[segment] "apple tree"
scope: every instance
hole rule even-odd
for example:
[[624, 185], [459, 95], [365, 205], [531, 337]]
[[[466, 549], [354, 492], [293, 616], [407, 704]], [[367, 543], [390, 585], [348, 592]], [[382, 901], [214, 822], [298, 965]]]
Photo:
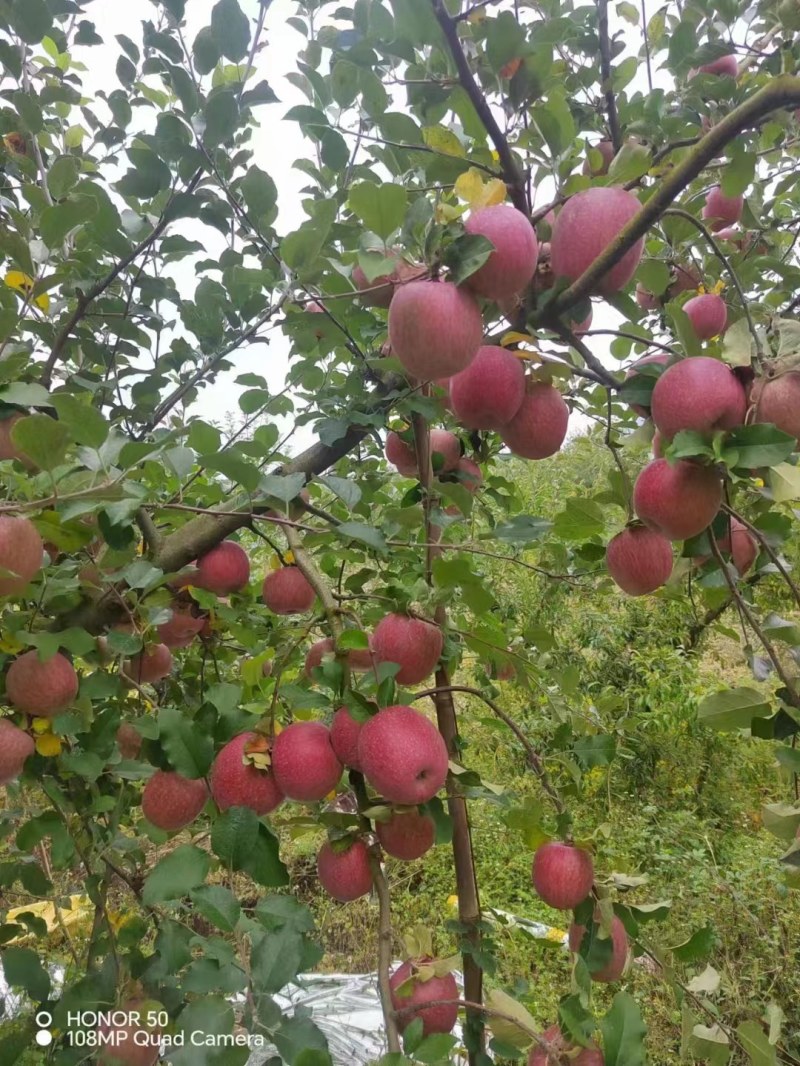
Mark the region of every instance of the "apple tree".
[[[606, 863], [603, 838], [581, 820], [584, 761], [563, 754], [609, 747], [595, 725], [575, 713], [533, 635], [499, 614], [486, 566], [540, 567], [577, 596], [576, 574], [617, 596], [649, 596], [656, 615], [670, 598], [693, 597], [706, 630], [737, 627], [758, 687], [720, 684], [696, 709], [704, 728], [760, 737], [786, 771], [786, 798], [763, 812], [791, 890], [798, 866], [799, 588], [783, 549], [795, 523], [800, 427], [800, 185], [800, 18], [796, 0], [673, 4], [410, 0], [272, 6], [267, 0], [140, 0], [140, 35], [99, 33], [102, 0], [4, 0], [0, 6], [3, 283], [0, 287], [0, 676], [0, 784], [4, 785], [1, 956], [5, 982], [25, 998], [0, 1035], [0, 1062], [234, 1064], [248, 1060], [245, 1032], [271, 1045], [275, 1062], [314, 1066], [332, 1061], [310, 1016], [282, 1012], [275, 995], [321, 959], [309, 912], [294, 897], [279, 846], [289, 833], [317, 832], [319, 885], [343, 903], [372, 893], [380, 919], [375, 954], [389, 1065], [499, 1060], [639, 1066], [647, 1055], [646, 1009], [620, 983], [633, 955], [657, 969], [683, 1017], [674, 1045], [699, 1062], [798, 1063], [800, 1048], [774, 1003], [733, 1024], [717, 1013], [652, 923], [664, 910]], [[541, 801], [523, 810], [535, 891], [566, 920], [573, 966], [557, 1015], [545, 1031], [495, 975], [491, 929], [482, 916], [469, 809], [516, 798], [482, 779], [459, 729], [476, 700], [525, 759]], [[567, 498], [553, 522], [523, 511], [509, 463], [546, 461], [569, 436], [588, 432], [615, 460], [603, 492]], [[424, 933], [395, 929], [383, 857], [412, 861], [434, 846], [451, 849], [456, 912], [438, 956]], [[58, 979], [35, 904], [50, 901], [61, 926], [66, 882], [89, 897], [91, 925]], [[504, 705], [504, 685], [551, 692], [553, 749], [535, 742]], [[278, 188], [289, 162], [264, 128], [270, 115], [301, 135], [307, 154], [293, 162], [300, 202], [291, 226]], [[242, 418], [226, 431], [196, 405], [234, 379]], [[275, 361], [268, 340], [287, 354], [283, 387], [237, 362], [256, 351]], [[291, 74], [276, 83], [265, 50], [279, 27], [295, 49]], [[392, 971], [395, 944], [409, 931], [408, 960]], [[115, 58], [111, 80], [91, 76], [110, 48]], [[49, 1043], [36, 1042], [41, 1011], [52, 1017]], [[122, 895], [132, 915], [120, 923], [110, 902]]]

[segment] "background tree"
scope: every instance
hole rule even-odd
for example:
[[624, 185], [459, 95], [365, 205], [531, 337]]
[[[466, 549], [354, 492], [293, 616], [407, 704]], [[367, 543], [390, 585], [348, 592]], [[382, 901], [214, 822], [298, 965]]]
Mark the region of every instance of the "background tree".
[[[102, 40], [87, 3], [10, 0], [0, 6], [4, 158], [0, 389], [0, 579], [6, 714], [0, 721], [0, 781], [8, 787], [0, 884], [17, 906], [1, 928], [4, 978], [31, 1006], [1, 1036], [2, 1062], [156, 1062], [160, 1039], [169, 1063], [245, 1063], [248, 1048], [222, 1040], [243, 1029], [273, 1044], [281, 1061], [306, 1066], [330, 1061], [322, 1034], [304, 1014], [283, 1015], [273, 996], [320, 959], [309, 913], [295, 896], [278, 840], [320, 830], [319, 883], [342, 903], [375, 892], [380, 919], [374, 948], [390, 1063], [451, 1061], [459, 1013], [469, 1066], [503, 1058], [638, 1066], [647, 1054], [643, 1006], [619, 981], [633, 953], [664, 979], [680, 1011], [650, 1045], [652, 1059], [798, 1063], [796, 1002], [752, 1001], [728, 1018], [717, 1008], [712, 936], [702, 927], [672, 948], [646, 927], [670, 908], [645, 896], [640, 876], [614, 871], [613, 828], [590, 817], [595, 769], [630, 760], [644, 790], [659, 721], [626, 720], [614, 688], [664, 700], [656, 673], [627, 667], [621, 649], [650, 649], [649, 626], [680, 633], [675, 654], [688, 658], [709, 630], [739, 639], [752, 678], [705, 693], [678, 750], [694, 757], [703, 739], [700, 795], [721, 734], [749, 730], [779, 762], [786, 789], [763, 808], [763, 823], [777, 837], [769, 893], [798, 883], [798, 589], [789, 563], [798, 475], [797, 265], [798, 21], [793, 3], [744, 7], [479, 4], [462, 10], [435, 0], [299, 6], [289, 21], [302, 45], [287, 83], [306, 97], [285, 115], [307, 139], [301, 221], [287, 232], [279, 223], [276, 148], [254, 147], [260, 116], [282, 105], [261, 60], [276, 8], [219, 0], [201, 26], [183, 0], [148, 5], [137, 41], [118, 34], [117, 85], [84, 91]], [[565, 914], [573, 964], [549, 1027], [538, 1025], [512, 975], [497, 976], [497, 932], [482, 910], [472, 825], [492, 805], [527, 845], [537, 897]], [[392, 903], [381, 856], [410, 860], [447, 845], [458, 916], [437, 932], [408, 930], [408, 961], [392, 974]], [[624, 614], [625, 642], [606, 637], [618, 674], [553, 639], [553, 622], [592, 592], [619, 610], [617, 589], [656, 598]], [[283, 388], [250, 371], [237, 377], [242, 421], [223, 432], [192, 405], [274, 329], [291, 343]], [[485, 780], [469, 736], [486, 724], [519, 754], [535, 788]], [[29, 904], [47, 902], [71, 952], [62, 986], [48, 969], [45, 921]], [[69, 938], [61, 885], [86, 892], [93, 912], [85, 946]], [[517, 464], [547, 461], [565, 442], [570, 421], [582, 470], [554, 460], [549, 493]], [[582, 651], [602, 630], [574, 618], [559, 633]], [[75, 1013], [116, 1006], [126, 1020], [75, 1022]], [[52, 1015], [51, 1040], [36, 1041], [40, 1011]], [[776, 951], [797, 949], [781, 925]]]

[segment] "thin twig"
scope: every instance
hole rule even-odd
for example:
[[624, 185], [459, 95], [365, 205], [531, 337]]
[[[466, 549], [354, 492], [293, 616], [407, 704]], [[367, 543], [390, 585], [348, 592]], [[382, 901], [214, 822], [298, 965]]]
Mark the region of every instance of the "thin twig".
[[[159, 220], [148, 235], [139, 242], [130, 253], [118, 261], [111, 270], [85, 293], [79, 291], [76, 306], [57, 334], [47, 361], [40, 377], [40, 382], [46, 389], [50, 386], [54, 369], [74, 328], [82, 320], [93, 301], [109, 288], [118, 276], [124, 270], [155, 242], [171, 220], [169, 212], [174, 195], [167, 203]], [[195, 188], [201, 177], [203, 171], [197, 170], [183, 191], [188, 194]]]
[[743, 130], [757, 123], [759, 119], [776, 110], [800, 105], [800, 77], [784, 74], [771, 79], [765, 86], [723, 118], [702, 137], [688, 154], [666, 174], [647, 201], [598, 258], [588, 266], [581, 276], [547, 305], [541, 316], [542, 324], [548, 324], [592, 292], [600, 279], [605, 275], [666, 211], [680, 194], [725, 147]]
[[764, 533], [747, 520], [744, 516], [729, 505], [724, 503], [722, 506], [722, 510], [738, 521], [754, 536], [781, 574], [791, 591], [796, 603], [800, 608], [800, 589], [792, 579], [780, 557], [773, 549]]
[[496, 702], [474, 687], [450, 684], [445, 691], [436, 687], [417, 692], [411, 699], [412, 702], [424, 698], [434, 699], [441, 691], [458, 692], [472, 695], [482, 700], [500, 720], [504, 722], [517, 738], [525, 750], [529, 766], [539, 780], [540, 784], [551, 800], [558, 814], [565, 814], [565, 807], [562, 800], [550, 779], [541, 757], [515, 720], [500, 707]]
[[600, 53], [601, 81], [601, 89], [605, 97], [609, 130], [615, 154], [620, 151], [622, 144], [619, 122], [613, 86], [611, 62], [611, 48], [609, 35], [608, 14], [608, 0], [597, 0], [598, 26]]
[[746, 600], [742, 596], [723, 558], [712, 529], [709, 527], [708, 534], [712, 553], [719, 567], [730, 590], [731, 595], [739, 610], [763, 646], [790, 698], [793, 706], [800, 707], [800, 700], [792, 680], [787, 673], [774, 646], [765, 633]]
[[550, 328], [564, 341], [576, 350], [589, 368], [603, 386], [610, 390], [618, 390], [621, 384], [616, 379], [593, 354], [587, 346], [566, 326], [561, 321], [557, 320], [551, 324]]
[[739, 298], [759, 359], [763, 359], [763, 347], [750, 312], [749, 303], [737, 275], [728, 258], [723, 252], [709, 230], [702, 221], [690, 213], [680, 208], [670, 208], [663, 212], [665, 216], [681, 217], [695, 226], [710, 246], [714, 254], [720, 261], [730, 277]]
[[458, 36], [457, 23], [449, 14], [443, 0], [432, 0], [435, 15], [444, 35], [453, 59], [462, 85], [486, 130], [497, 152], [505, 179], [514, 205], [528, 217], [530, 211], [530, 206], [527, 201], [524, 178], [511, 151], [506, 137], [500, 128], [490, 106], [474, 77]]
[[642, 28], [644, 43], [648, 84], [650, 95], [653, 91], [653, 85], [651, 61], [647, 18], [646, 5], [646, 0], [641, 0], [641, 8]]

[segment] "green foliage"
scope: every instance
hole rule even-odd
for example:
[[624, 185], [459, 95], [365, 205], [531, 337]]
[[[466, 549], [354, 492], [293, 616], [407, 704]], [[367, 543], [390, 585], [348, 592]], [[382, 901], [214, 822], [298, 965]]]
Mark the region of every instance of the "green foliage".
[[[361, 723], [379, 707], [416, 698], [390, 662], [356, 670], [375, 624], [391, 609], [434, 618], [445, 636], [436, 689], [456, 679], [455, 706], [435, 691], [437, 721], [451, 748], [450, 798], [428, 803], [439, 846], [419, 865], [387, 863], [396, 935], [419, 920], [432, 929], [437, 954], [461, 953], [468, 980], [477, 968], [518, 1023], [561, 1024], [575, 1040], [600, 1039], [607, 1066], [678, 1060], [788, 1062], [799, 1055], [796, 986], [774, 964], [787, 958], [796, 921], [800, 629], [794, 504], [800, 497], [796, 431], [749, 418], [733, 430], [678, 432], [666, 457], [713, 462], [726, 479], [726, 499], [756, 531], [758, 556], [749, 575], [737, 575], [712, 549], [731, 532], [725, 515], [682, 548], [672, 579], [651, 598], [623, 601], [605, 570], [605, 544], [631, 519], [631, 488], [649, 431], [632, 405], [648, 407], [661, 366], [622, 376], [653, 344], [672, 358], [707, 354], [763, 381], [789, 380], [797, 365], [799, 42], [785, 4], [729, 5], [615, 6], [608, 35], [606, 4], [479, 5], [472, 11], [430, 0], [360, 0], [331, 10], [300, 0], [288, 19], [294, 69], [273, 86], [274, 13], [268, 3], [154, 1], [136, 33], [109, 38], [89, 6], [53, 0], [6, 0], [0, 6], [3, 283], [0, 287], [1, 514], [28, 517], [39, 573], [0, 600], [0, 675], [28, 648], [46, 665], [68, 655], [81, 682], [75, 699], [26, 716], [8, 683], [4, 717], [27, 732], [36, 752], [3, 776], [0, 961], [16, 1005], [0, 1023], [0, 1062], [75, 1064], [86, 1055], [70, 1042], [69, 1011], [141, 1000], [162, 1004], [167, 1037], [203, 1032], [210, 1046], [175, 1048], [171, 1063], [244, 1063], [248, 1049], [211, 1045], [243, 1029], [263, 1037], [289, 1066], [327, 1066], [331, 1054], [309, 1015], [283, 1013], [275, 996], [301, 973], [319, 965], [377, 966], [375, 906], [334, 907], [318, 895], [313, 859], [320, 843], [368, 833], [384, 802], [354, 773], [322, 804], [283, 805], [268, 817], [210, 799], [196, 820], [172, 836], [140, 816], [142, 788], [155, 769], [214, 783], [214, 757], [234, 735], [256, 730], [247, 770], [266, 773], [276, 727], [349, 708]], [[500, 435], [457, 425], [440, 384], [409, 381], [388, 342], [387, 311], [356, 292], [354, 266], [370, 281], [408, 265], [465, 287], [496, 251], [492, 241], [464, 232], [465, 212], [505, 200], [538, 215], [584, 188], [623, 183], [652, 207], [635, 281], [653, 296], [653, 312], [616, 293], [611, 344], [564, 331], [593, 293], [539, 273], [512, 321], [494, 301], [480, 302], [487, 340], [517, 349], [531, 379], [552, 381], [569, 400], [574, 440], [554, 459], [537, 465], [510, 459]], [[590, 991], [589, 972], [608, 948], [600, 941], [578, 962], [508, 917], [555, 922], [530, 885], [531, 851], [560, 835], [594, 850], [600, 909], [619, 914], [638, 952], [660, 965], [633, 967], [622, 989]], [[382, 456], [387, 427], [397, 425], [416, 462], [431, 424], [448, 426], [484, 475], [477, 491], [438, 458], [420, 478], [394, 477]], [[724, 289], [731, 326], [699, 349], [677, 269], [690, 263], [705, 290]], [[266, 611], [259, 588], [271, 566], [297, 563], [316, 594], [313, 611], [287, 616]], [[454, 1058], [454, 1038], [412, 1024], [384, 1062], [442, 1063]], [[252, 572], [223, 591], [190, 566], [225, 539], [246, 550]], [[745, 199], [740, 233], [725, 235], [699, 219], [708, 186]], [[283, 139], [273, 137], [277, 112], [306, 141], [288, 197]], [[151, 684], [138, 655], [172, 642], [173, 668]], [[268, 373], [241, 367], [247, 345], [270, 341]], [[479, 1020], [466, 1018], [470, 1066], [485, 1066]], [[738, 77], [696, 71], [730, 52], [742, 57]], [[36, 1009], [54, 1013], [52, 1045], [35, 1044]], [[336, 651], [308, 676], [304, 657], [324, 637]], [[494, 1050], [510, 1055], [520, 1026], [494, 1026]], [[3, 588], [25, 553], [8, 549], [3, 525]], [[227, 419], [217, 390], [233, 384], [239, 410]], [[475, 832], [471, 845], [457, 817], [462, 799]], [[442, 345], [461, 323], [435, 322]], [[596, 144], [614, 141], [610, 167]], [[99, 48], [112, 63], [98, 80]]]

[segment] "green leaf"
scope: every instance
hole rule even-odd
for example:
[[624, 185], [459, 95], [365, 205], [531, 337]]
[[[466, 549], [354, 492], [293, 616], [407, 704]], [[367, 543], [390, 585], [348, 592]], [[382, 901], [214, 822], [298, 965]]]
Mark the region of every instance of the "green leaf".
[[211, 847], [222, 863], [232, 870], [241, 870], [247, 873], [260, 884], [275, 887], [288, 883], [288, 875], [279, 857], [278, 841], [266, 826], [261, 823], [255, 813], [248, 808], [232, 807], [215, 820], [211, 835]]
[[149, 905], [179, 898], [188, 894], [205, 880], [211, 865], [211, 859], [208, 853], [192, 845], [182, 845], [160, 860], [145, 880], [142, 892], [143, 903]]
[[510, 61], [523, 55], [526, 42], [525, 32], [511, 11], [506, 11], [501, 13], [495, 18], [488, 20], [486, 37], [486, 54], [490, 65], [495, 73], [499, 73], [502, 67]]
[[211, 20], [211, 28], [214, 40], [221, 54], [232, 61], [237, 63], [247, 55], [250, 38], [249, 21], [242, 11], [237, 0], [219, 0], [212, 9]]
[[494, 988], [486, 994], [486, 1004], [489, 1009], [505, 1016], [504, 1018], [491, 1017], [491, 1027], [493, 1034], [505, 1044], [518, 1048], [525, 1048], [531, 1044], [532, 1034], [540, 1030], [534, 1019], [524, 1006], [500, 989]]
[[717, 940], [714, 930], [708, 925], [694, 932], [686, 941], [670, 949], [678, 960], [685, 963], [695, 963], [707, 957], [715, 947]]
[[47, 184], [52, 197], [57, 200], [62, 198], [76, 185], [79, 174], [79, 163], [76, 157], [69, 155], [57, 156], [49, 168], [47, 175]]
[[460, 284], [473, 274], [486, 262], [495, 249], [493, 243], [485, 237], [477, 234], [464, 234], [455, 239], [446, 249], [443, 260], [450, 271], [450, 280], [456, 284]]
[[616, 752], [616, 740], [612, 735], [582, 736], [573, 744], [573, 752], [583, 768], [588, 769], [597, 766], [609, 765], [614, 759]]
[[289, 475], [269, 474], [262, 477], [259, 483], [260, 490], [266, 495], [287, 504], [294, 499], [298, 497], [306, 482], [305, 474], [298, 473]]
[[331, 92], [335, 101], [340, 107], [347, 108], [352, 104], [358, 95], [359, 81], [359, 68], [354, 64], [346, 60], [339, 60], [334, 64], [331, 74]]
[[435, 1033], [423, 1039], [414, 1052], [414, 1059], [418, 1062], [434, 1065], [449, 1060], [450, 1053], [456, 1044], [456, 1039], [450, 1033]]
[[207, 102], [203, 112], [206, 125], [203, 137], [203, 141], [207, 147], [215, 147], [231, 139], [237, 127], [238, 112], [238, 103], [233, 90], [224, 89], [214, 92]]
[[52, 398], [52, 405], [56, 409], [60, 423], [67, 427], [73, 440], [78, 443], [97, 449], [104, 443], [108, 436], [109, 426], [100, 411], [87, 402], [83, 402], [75, 395], [68, 393], [55, 393]]
[[21, 1057], [30, 1047], [35, 1034], [35, 1024], [31, 1018], [28, 1024], [14, 1030], [0, 1038], [0, 1061], [6, 1066], [15, 1066]]
[[772, 711], [771, 705], [762, 693], [748, 687], [738, 687], [711, 694], [704, 698], [698, 706], [698, 719], [709, 728], [719, 731], [727, 731], [750, 728], [753, 718], [768, 716]]
[[732, 449], [737, 453], [736, 467], [750, 470], [767, 467], [776, 467], [791, 456], [797, 445], [795, 438], [771, 425], [758, 423], [737, 428], [726, 435], [724, 446], [725, 450]]
[[36, 953], [28, 948], [12, 946], [0, 951], [0, 959], [6, 983], [11, 987], [24, 989], [34, 1002], [48, 999], [51, 985], [50, 977]]
[[263, 933], [253, 944], [251, 955], [251, 975], [254, 989], [258, 992], [266, 994], [275, 994], [296, 978], [303, 961], [304, 951], [304, 940], [302, 935], [288, 925], [276, 931]]
[[800, 499], [800, 467], [783, 462], [767, 470], [767, 482], [771, 490], [773, 498], [776, 503], [788, 502]]
[[97, 781], [105, 769], [104, 761], [95, 752], [87, 751], [76, 751], [62, 754], [60, 761], [63, 768], [91, 783]]
[[52, 401], [49, 392], [42, 386], [34, 383], [18, 382], [14, 382], [0, 386], [0, 403], [21, 406], [53, 407]]
[[338, 209], [335, 200], [332, 199], [316, 203], [314, 218], [306, 222], [297, 230], [287, 235], [281, 243], [281, 257], [291, 269], [300, 270], [310, 266], [316, 262], [326, 241]]
[[727, 365], [749, 367], [752, 363], [755, 352], [754, 342], [746, 318], [741, 318], [727, 328], [722, 341], [722, 359]]
[[205, 455], [201, 457], [201, 462], [207, 469], [221, 473], [228, 477], [232, 482], [240, 484], [249, 492], [254, 492], [258, 487], [261, 480], [261, 474], [259, 469], [256, 465], [241, 458], [239, 454], [231, 452], [221, 452], [215, 455]]
[[642, 1018], [639, 1006], [628, 992], [619, 992], [615, 996], [610, 1009], [600, 1021], [600, 1027], [603, 1034], [604, 1062], [606, 1066], [646, 1066], [646, 1053], [644, 1041], [647, 1030]]
[[198, 727], [196, 723], [176, 707], [164, 707], [159, 712], [158, 719], [160, 740], [173, 768], [185, 777], [195, 779], [205, 776], [210, 769], [214, 756], [214, 745], [212, 736]]
[[258, 219], [273, 214], [277, 201], [277, 190], [274, 182], [270, 175], [256, 166], [252, 166], [248, 170], [240, 186], [241, 193], [248, 211]]
[[762, 808], [762, 819], [764, 827], [771, 833], [782, 840], [789, 841], [794, 840], [800, 826], [800, 808], [784, 803], [765, 804]]
[[233, 931], [239, 919], [241, 911], [239, 902], [231, 890], [221, 885], [204, 885], [190, 892], [193, 904], [197, 911], [201, 914], [217, 928], [227, 932]]
[[574, 119], [564, 95], [556, 91], [549, 95], [547, 102], [537, 103], [531, 111], [533, 120], [553, 153], [557, 155], [564, 151], [573, 141], [577, 133]]
[[37, 44], [51, 31], [53, 24], [53, 17], [45, 0], [12, 0], [11, 10], [6, 12], [14, 28], [22, 40], [28, 44]]
[[223, 1039], [234, 1033], [235, 1017], [233, 1007], [223, 997], [204, 995], [185, 1006], [175, 1021], [176, 1038], [174, 1046], [170, 1045], [169, 1058], [171, 1066], [244, 1066], [250, 1055], [246, 1046], [226, 1045]]
[[42, 213], [40, 223], [40, 235], [49, 249], [56, 249], [63, 242], [68, 233], [90, 220], [95, 213], [96, 207], [95, 201], [86, 196], [73, 200], [69, 200], [47, 207]]
[[567, 498], [565, 509], [556, 515], [553, 525], [553, 531], [556, 536], [562, 537], [567, 540], [581, 540], [602, 533], [605, 527], [605, 519], [601, 506], [592, 500], [578, 497]]
[[754, 180], [757, 159], [755, 151], [748, 152], [744, 140], [734, 140], [731, 145], [731, 160], [722, 172], [721, 187], [722, 194], [727, 197], [736, 197], [744, 194]]
[[349, 207], [368, 229], [385, 239], [401, 226], [404, 220], [407, 203], [407, 192], [402, 186], [387, 182], [380, 185], [370, 182], [361, 182], [352, 187], [348, 202]]
[[11, 429], [11, 438], [16, 448], [28, 455], [37, 467], [43, 470], [52, 470], [63, 463], [72, 438], [69, 428], [65, 425], [46, 415], [34, 414], [20, 419]]
[[739, 1039], [748, 1056], [751, 1066], [777, 1066], [776, 1048], [769, 1043], [768, 1037], [761, 1027], [758, 1022], [752, 1020], [741, 1023], [736, 1030]]
[[[527, 515], [515, 515], [507, 521], [499, 523], [494, 530], [494, 538], [510, 544], [522, 546], [538, 541], [552, 528], [552, 524], [549, 520]], [[489, 539], [484, 537], [480, 539]]]
[[209, 26], [200, 30], [194, 40], [192, 50], [194, 65], [198, 73], [205, 74], [213, 71], [220, 59], [220, 51], [211, 27]]
[[[639, 66], [639, 62], [637, 56], [629, 56], [620, 63], [612, 68], [611, 75], [612, 87], [616, 92], [620, 92], [631, 82], [637, 71]], [[619, 178], [616, 180], [623, 180]]]
[[318, 480], [333, 492], [341, 500], [350, 511], [357, 505], [361, 498], [362, 494], [361, 490], [357, 484], [352, 480], [348, 478], [343, 478], [332, 475], [320, 476]]
[[383, 555], [388, 555], [388, 546], [381, 531], [377, 528], [364, 523], [348, 521], [337, 526], [336, 533], [341, 536], [361, 541]]
[[646, 259], [641, 262], [636, 274], [637, 280], [651, 293], [658, 295], [663, 294], [669, 285], [670, 279], [670, 272], [666, 263], [660, 260], [652, 259]]

